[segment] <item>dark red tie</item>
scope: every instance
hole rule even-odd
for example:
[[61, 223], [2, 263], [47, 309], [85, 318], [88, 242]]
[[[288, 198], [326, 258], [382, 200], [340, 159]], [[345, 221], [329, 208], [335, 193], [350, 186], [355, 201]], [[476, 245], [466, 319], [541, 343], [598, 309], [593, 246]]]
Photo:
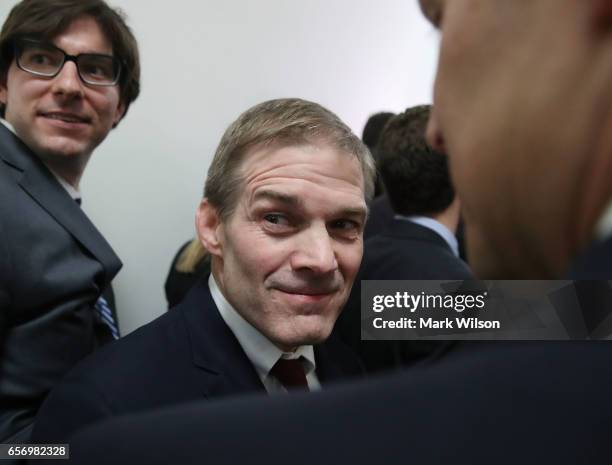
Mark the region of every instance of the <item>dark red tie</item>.
[[287, 389], [308, 389], [308, 386], [301, 357], [298, 359], [288, 359], [280, 358], [273, 367], [270, 372], [273, 376], [277, 378], [282, 385]]

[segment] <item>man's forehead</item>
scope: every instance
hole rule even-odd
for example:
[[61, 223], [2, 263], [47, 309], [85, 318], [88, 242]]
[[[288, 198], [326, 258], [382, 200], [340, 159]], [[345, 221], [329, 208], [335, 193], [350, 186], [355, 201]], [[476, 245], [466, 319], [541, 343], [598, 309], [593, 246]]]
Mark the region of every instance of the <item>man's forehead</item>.
[[[84, 14], [76, 17], [69, 22], [60, 30], [48, 36], [34, 37], [37, 39], [49, 42], [61, 48], [66, 40], [77, 43], [84, 49], [79, 52], [84, 53], [90, 52], [95, 53], [103, 53], [112, 52], [112, 41], [98, 20], [94, 17], [88, 14]], [[100, 50], [101, 46], [105, 50]]]
[[444, 0], [419, 0], [420, 5], [423, 13], [426, 17], [434, 26], [439, 27], [441, 19]]
[[[240, 165], [240, 175], [246, 189], [243, 193], [252, 201], [263, 200], [276, 201], [297, 206], [312, 194], [310, 188], [322, 187], [329, 192], [335, 192], [339, 195], [348, 192], [352, 198], [357, 191], [361, 201], [364, 197], [364, 182], [362, 168], [356, 156], [339, 150], [332, 145], [306, 143], [308, 144], [284, 144], [273, 146], [263, 146], [246, 154]], [[304, 193], [304, 186], [310, 186]], [[356, 202], [356, 207], [360, 207], [360, 202]]]
[[[259, 171], [264, 173], [282, 168], [289, 170], [296, 170], [295, 165], [300, 164], [339, 163], [353, 165], [363, 175], [359, 161], [356, 155], [344, 151], [324, 139], [316, 139], [312, 140], [301, 140], [294, 142], [281, 140], [258, 144], [246, 150], [238, 163], [238, 170], [243, 175], [249, 171]], [[320, 174], [333, 174], [334, 171], [325, 166], [321, 166]], [[300, 171], [296, 171], [295, 175], [299, 177]]]

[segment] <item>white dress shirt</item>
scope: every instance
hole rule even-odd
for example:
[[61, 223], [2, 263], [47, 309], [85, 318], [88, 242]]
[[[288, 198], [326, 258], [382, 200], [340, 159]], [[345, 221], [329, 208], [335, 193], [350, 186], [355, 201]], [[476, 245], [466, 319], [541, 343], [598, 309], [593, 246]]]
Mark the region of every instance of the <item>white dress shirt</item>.
[[240, 315], [224, 297], [211, 273], [208, 282], [212, 297], [222, 318], [231, 330], [254, 367], [268, 393], [273, 394], [288, 392], [285, 388], [270, 372], [279, 358], [294, 359], [302, 357], [307, 382], [309, 390], [313, 391], [321, 388], [316, 372], [316, 362], [312, 345], [300, 346], [293, 352], [283, 352], [259, 331]]

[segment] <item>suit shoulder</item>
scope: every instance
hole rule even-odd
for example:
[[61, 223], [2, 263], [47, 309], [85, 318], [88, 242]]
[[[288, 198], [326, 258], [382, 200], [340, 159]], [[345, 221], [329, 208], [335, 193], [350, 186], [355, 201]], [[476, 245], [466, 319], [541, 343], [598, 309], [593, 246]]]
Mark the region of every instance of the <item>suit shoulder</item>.
[[178, 311], [167, 313], [123, 338], [105, 346], [78, 364], [47, 397], [37, 416], [32, 439], [43, 441], [65, 442], [74, 431], [86, 425], [110, 416], [137, 411], [189, 397], [185, 393], [190, 387], [181, 384], [191, 360], [182, 316]]
[[182, 320], [182, 315], [178, 312], [168, 312], [124, 337], [118, 340], [106, 345], [82, 361], [70, 372], [64, 381], [71, 382], [83, 382], [87, 381], [106, 386], [111, 380], [137, 378], [147, 372], [162, 372], [165, 367], [158, 362], [167, 360], [169, 353], [182, 347], [187, 339], [185, 327]]
[[360, 279], [472, 279], [473, 275], [465, 262], [454, 255], [448, 247], [444, 245], [405, 238], [396, 238], [384, 236], [379, 236], [367, 241], [364, 247], [364, 254], [360, 271]]

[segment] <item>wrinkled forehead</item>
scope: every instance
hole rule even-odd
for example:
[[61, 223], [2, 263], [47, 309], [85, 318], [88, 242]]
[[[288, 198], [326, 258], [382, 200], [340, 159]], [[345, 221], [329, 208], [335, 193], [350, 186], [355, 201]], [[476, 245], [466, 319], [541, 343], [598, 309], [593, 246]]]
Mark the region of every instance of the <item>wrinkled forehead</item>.
[[442, 14], [444, 0], [419, 0], [420, 6], [423, 13], [426, 17], [434, 26], [439, 27]]
[[244, 186], [252, 187], [280, 181], [286, 186], [291, 184], [304, 185], [304, 181], [314, 184], [325, 185], [329, 188], [337, 188], [341, 190], [351, 190], [358, 189], [360, 197], [364, 198], [364, 176], [357, 156], [341, 151], [334, 146], [323, 143], [309, 144], [284, 144], [272, 146], [262, 146], [248, 154], [245, 160], [241, 164], [239, 175]]

